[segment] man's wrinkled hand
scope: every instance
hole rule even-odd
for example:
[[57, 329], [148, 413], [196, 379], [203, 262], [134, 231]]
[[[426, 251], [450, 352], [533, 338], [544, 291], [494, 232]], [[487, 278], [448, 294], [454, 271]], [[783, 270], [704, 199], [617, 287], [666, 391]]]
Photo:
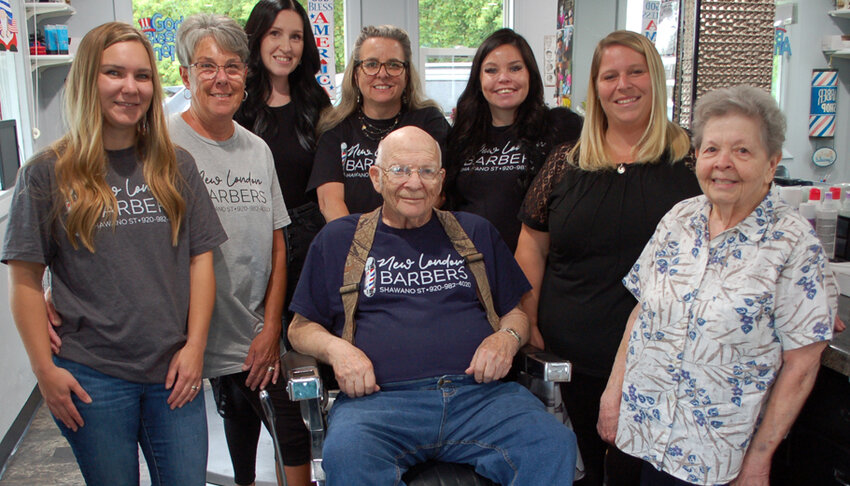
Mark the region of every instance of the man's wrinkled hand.
[[519, 348], [519, 344], [515, 338], [506, 332], [495, 332], [483, 340], [476, 350], [469, 367], [464, 371], [468, 375], [474, 375], [476, 382], [481, 383], [488, 383], [502, 378], [507, 375], [513, 363], [513, 359]]
[[330, 353], [330, 362], [332, 366], [341, 391], [350, 397], [356, 398], [379, 391], [381, 387], [377, 385], [372, 362], [361, 350], [346, 341], [338, 339]]

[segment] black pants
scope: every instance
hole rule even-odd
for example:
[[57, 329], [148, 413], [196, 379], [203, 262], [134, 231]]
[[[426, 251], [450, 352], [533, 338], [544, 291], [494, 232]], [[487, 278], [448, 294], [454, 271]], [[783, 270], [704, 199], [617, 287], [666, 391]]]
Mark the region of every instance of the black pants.
[[225, 434], [234, 471], [234, 480], [238, 485], [253, 484], [255, 477], [256, 455], [261, 419], [271, 434], [276, 432], [284, 458], [284, 464], [288, 466], [296, 466], [308, 463], [310, 459], [309, 435], [301, 419], [299, 403], [290, 401], [286, 392], [284, 380], [280, 379], [276, 385], [270, 383], [266, 388], [273, 403], [276, 414], [276, 431], [272, 432], [263, 415], [259, 398], [259, 389], [253, 391], [245, 385], [249, 371], [210, 379], [213, 390], [218, 412], [223, 417]]
[[640, 486], [690, 486], [694, 483], [682, 480], [664, 472], [657, 470], [654, 466], [647, 462], [641, 461], [642, 465]]
[[[306, 255], [310, 245], [315, 236], [324, 225], [325, 221], [316, 203], [311, 202], [288, 211], [292, 223], [284, 228], [287, 256], [287, 288], [284, 309], [285, 330], [292, 317], [288, 309], [306, 259]], [[289, 346], [288, 339], [285, 343]]]
[[600, 399], [607, 383], [607, 378], [600, 378], [573, 372], [572, 381], [561, 385], [563, 399], [574, 428], [580, 453], [584, 462], [586, 474], [582, 480], [576, 482], [576, 486], [603, 486], [603, 479], [607, 477], [607, 486], [637, 486], [639, 483], [642, 461], [626, 454], [615, 447], [603, 441], [598, 434], [596, 427], [598, 419]]

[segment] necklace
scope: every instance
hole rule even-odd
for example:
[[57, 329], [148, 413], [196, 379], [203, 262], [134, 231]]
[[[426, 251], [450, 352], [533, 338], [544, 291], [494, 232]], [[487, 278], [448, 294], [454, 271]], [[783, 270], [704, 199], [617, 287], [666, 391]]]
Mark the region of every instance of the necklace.
[[626, 172], [626, 163], [619, 163], [617, 169], [618, 174], [622, 175], [623, 174]]
[[401, 112], [398, 113], [393, 119], [392, 123], [386, 127], [375, 126], [371, 121], [366, 118], [362, 110], [359, 110], [358, 115], [358, 119], [360, 123], [360, 129], [365, 136], [371, 140], [376, 141], [381, 141], [385, 136], [396, 128], [400, 119]]

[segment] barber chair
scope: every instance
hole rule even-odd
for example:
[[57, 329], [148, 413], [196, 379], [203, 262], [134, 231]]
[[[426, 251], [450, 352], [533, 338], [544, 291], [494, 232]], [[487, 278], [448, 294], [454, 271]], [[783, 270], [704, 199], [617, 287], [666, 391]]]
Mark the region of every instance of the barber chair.
[[[283, 371], [287, 381], [287, 389], [291, 400], [300, 402], [302, 417], [311, 435], [311, 478], [319, 486], [325, 486], [325, 476], [321, 464], [326, 422], [326, 414], [337, 392], [326, 390], [321, 371], [315, 358], [288, 350], [283, 357]], [[522, 384], [543, 402], [547, 410], [557, 416], [563, 423], [572, 428], [560, 395], [559, 382], [569, 382], [571, 373], [571, 363], [527, 344], [517, 355], [510, 377]], [[402, 478], [410, 486], [497, 486], [491, 481], [476, 474], [470, 465], [456, 464], [429, 461], [412, 467]], [[577, 460], [576, 480], [584, 476], [583, 464], [579, 453]]]

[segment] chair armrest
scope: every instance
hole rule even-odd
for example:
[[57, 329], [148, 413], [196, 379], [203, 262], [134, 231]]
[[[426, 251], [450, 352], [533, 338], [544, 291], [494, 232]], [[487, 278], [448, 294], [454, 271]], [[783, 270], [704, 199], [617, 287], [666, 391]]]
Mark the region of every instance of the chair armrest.
[[323, 385], [319, 370], [318, 363], [314, 357], [298, 353], [291, 350], [285, 353], [282, 358], [283, 373], [287, 381], [286, 387], [290, 400], [295, 401], [299, 401], [313, 399], [319, 399], [323, 397]]
[[560, 358], [552, 353], [544, 351], [530, 344], [527, 344], [520, 349], [515, 358], [515, 365], [519, 370], [548, 382], [569, 382], [571, 378], [571, 362]]

